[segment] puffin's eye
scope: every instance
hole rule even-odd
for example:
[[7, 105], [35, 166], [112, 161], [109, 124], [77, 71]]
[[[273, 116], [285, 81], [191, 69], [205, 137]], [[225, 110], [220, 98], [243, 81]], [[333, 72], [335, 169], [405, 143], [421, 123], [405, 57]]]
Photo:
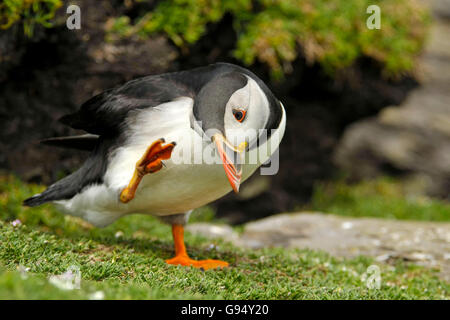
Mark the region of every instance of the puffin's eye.
[[233, 112], [233, 114], [235, 118], [238, 122], [242, 122], [245, 118], [246, 112], [245, 110], [238, 109], [234, 109]]

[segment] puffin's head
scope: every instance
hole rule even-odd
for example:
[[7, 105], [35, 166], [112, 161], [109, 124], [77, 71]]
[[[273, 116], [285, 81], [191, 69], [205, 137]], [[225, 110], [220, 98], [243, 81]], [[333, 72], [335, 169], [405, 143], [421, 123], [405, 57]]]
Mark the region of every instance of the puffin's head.
[[269, 133], [279, 126], [282, 113], [282, 107], [280, 102], [256, 75], [234, 71], [220, 74], [205, 84], [196, 97], [193, 109], [194, 121], [201, 124], [201, 128], [193, 126], [197, 130], [201, 130], [204, 135], [213, 142], [220, 156], [228, 179], [234, 191], [238, 193], [241, 177], [244, 151], [256, 147], [259, 136], [264, 128]]

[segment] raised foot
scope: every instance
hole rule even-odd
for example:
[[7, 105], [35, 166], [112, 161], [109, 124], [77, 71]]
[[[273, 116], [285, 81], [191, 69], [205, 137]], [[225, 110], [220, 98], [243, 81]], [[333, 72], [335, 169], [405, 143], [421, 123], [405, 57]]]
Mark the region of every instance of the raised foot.
[[133, 199], [134, 199], [136, 191], [144, 175], [151, 173], [154, 173], [162, 169], [163, 165], [162, 160], [166, 160], [171, 157], [171, 153], [176, 144], [174, 141], [165, 145], [161, 145], [166, 141], [162, 138], [152, 143], [141, 158], [136, 164], [134, 173], [127, 187], [122, 190], [119, 198], [122, 203], [127, 203]]
[[229, 266], [229, 265], [226, 261], [208, 259], [206, 260], [195, 260], [190, 258], [186, 256], [176, 256], [176, 257], [166, 260], [166, 263], [173, 265], [177, 265], [190, 266], [197, 268], [200, 268], [205, 270], [219, 268], [224, 268]]
[[166, 142], [162, 137], [154, 142], [149, 146], [144, 154], [141, 158], [136, 164], [136, 169], [143, 175], [150, 173], [154, 173], [160, 170], [163, 167], [162, 160], [166, 160], [171, 157], [171, 153], [176, 144], [174, 141], [165, 145], [161, 145]]

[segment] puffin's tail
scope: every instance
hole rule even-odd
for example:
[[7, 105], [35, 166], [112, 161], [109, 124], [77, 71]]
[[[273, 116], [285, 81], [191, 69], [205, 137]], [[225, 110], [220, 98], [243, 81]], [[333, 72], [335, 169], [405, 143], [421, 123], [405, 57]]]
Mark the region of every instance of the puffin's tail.
[[24, 206], [34, 207], [45, 203], [57, 200], [69, 199], [73, 197], [81, 188], [80, 179], [87, 175], [83, 167], [71, 174], [56, 182], [50, 186], [44, 191], [29, 198], [24, 200], [23, 203]]
[[34, 207], [51, 201], [71, 199], [85, 187], [92, 184], [98, 184], [102, 182], [103, 176], [106, 170], [107, 163], [106, 159], [111, 143], [98, 143], [98, 137], [91, 135], [86, 135], [78, 137], [71, 137], [52, 139], [53, 144], [68, 147], [74, 147], [86, 150], [93, 146], [94, 139], [97, 144], [94, 149], [84, 163], [78, 170], [49, 186], [44, 192], [35, 195], [23, 201], [24, 206]]
[[34, 195], [33, 196], [24, 200], [23, 203], [24, 206], [33, 207], [40, 205], [46, 202], [45, 197], [42, 196], [42, 193]]
[[24, 200], [23, 203], [24, 206], [34, 207], [45, 203], [50, 201], [59, 200], [66, 197], [66, 193], [64, 189], [64, 178], [63, 180], [58, 181], [52, 185], [42, 193], [36, 194], [31, 197]]

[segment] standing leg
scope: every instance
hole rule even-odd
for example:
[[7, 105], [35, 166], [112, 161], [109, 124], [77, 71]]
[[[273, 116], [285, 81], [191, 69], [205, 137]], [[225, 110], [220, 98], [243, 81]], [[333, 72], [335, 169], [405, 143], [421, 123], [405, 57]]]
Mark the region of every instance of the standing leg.
[[201, 268], [205, 270], [209, 269], [226, 267], [230, 264], [224, 261], [207, 259], [209, 260], [194, 260], [189, 257], [186, 250], [184, 242], [184, 228], [182, 224], [172, 224], [172, 232], [174, 241], [175, 249], [175, 257], [170, 259], [166, 260], [166, 263], [174, 265], [192, 266], [197, 268]]
[[171, 259], [165, 260], [169, 264], [175, 265], [192, 266], [198, 268], [202, 268], [205, 270], [215, 268], [223, 267], [227, 267], [228, 263], [223, 261], [217, 260], [202, 260], [198, 261], [190, 258], [187, 253], [184, 241], [184, 226], [187, 222], [192, 211], [192, 210], [184, 214], [180, 214], [164, 216], [159, 217], [162, 221], [172, 226], [172, 232], [174, 241], [175, 251], [175, 257]]

